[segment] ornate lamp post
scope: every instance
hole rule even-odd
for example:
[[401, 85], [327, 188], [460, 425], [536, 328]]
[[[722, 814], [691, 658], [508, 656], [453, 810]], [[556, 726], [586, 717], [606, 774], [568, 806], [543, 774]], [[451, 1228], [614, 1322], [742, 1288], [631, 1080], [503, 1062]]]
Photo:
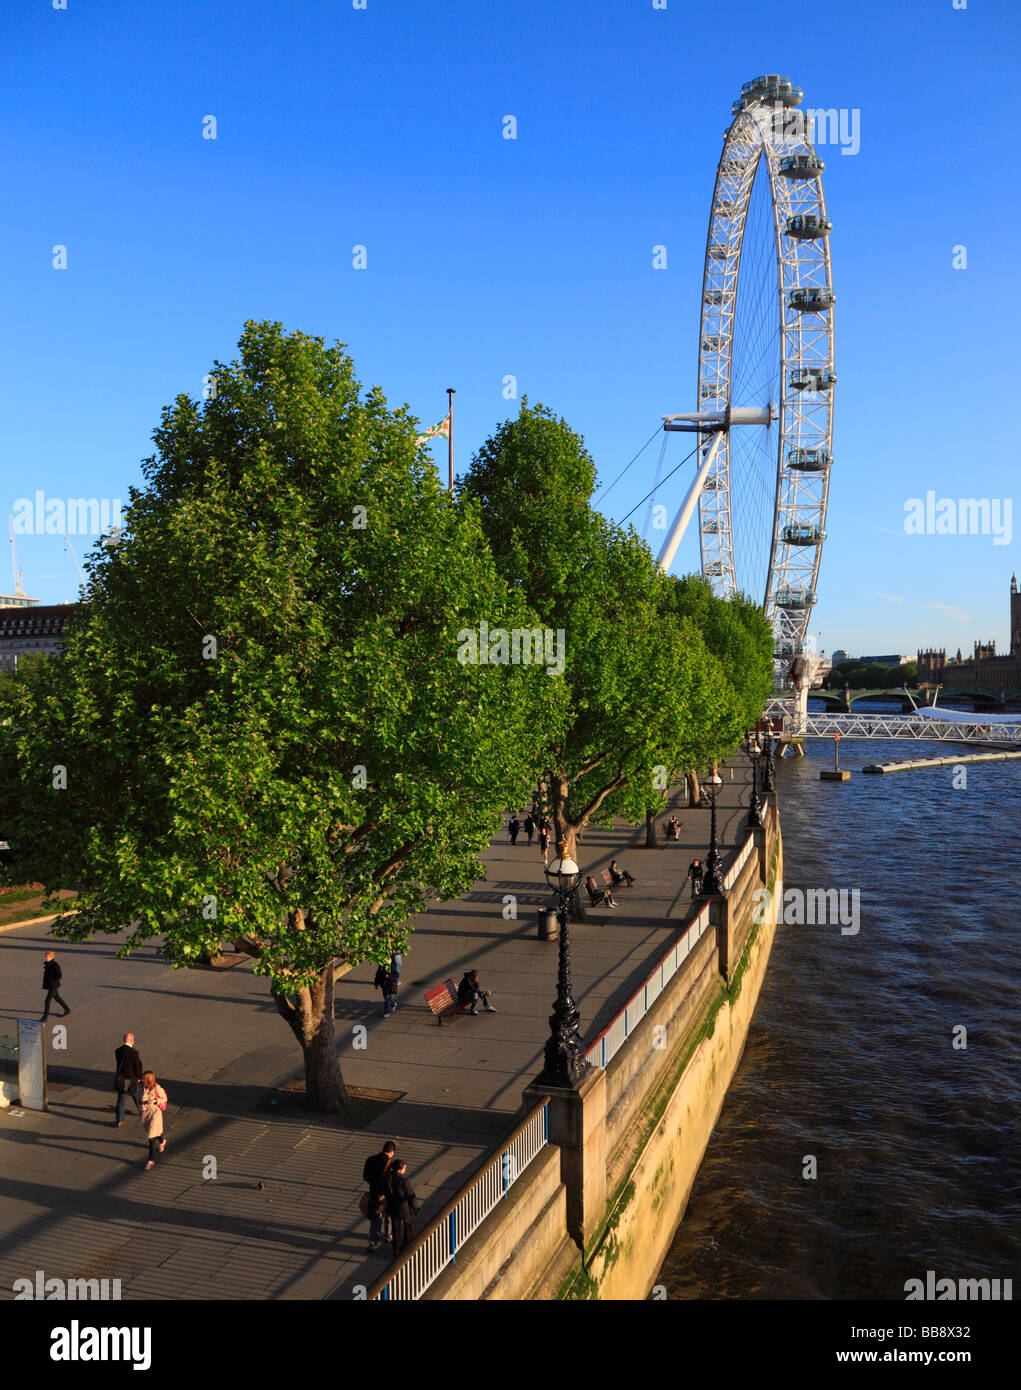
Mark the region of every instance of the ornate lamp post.
[[749, 809], [746, 825], [753, 828], [764, 828], [762, 805], [758, 791], [758, 765], [762, 750], [756, 734], [755, 742], [750, 741], [752, 737], [749, 733], [747, 744], [747, 750], [751, 763], [753, 776], [752, 787]]
[[773, 749], [772, 730], [767, 725], [766, 734], [764, 775], [762, 793], [767, 796], [775, 792]]
[[707, 855], [702, 890], [704, 894], [722, 894], [724, 890], [721, 873], [722, 860], [717, 845], [716, 803], [722, 783], [714, 765], [712, 771], [712, 775], [707, 781], [706, 786], [711, 805], [711, 824], [710, 847]]
[[544, 1053], [544, 1068], [535, 1085], [573, 1087], [591, 1066], [584, 1058], [584, 1048], [579, 1030], [580, 1014], [572, 994], [570, 958], [568, 899], [581, 877], [579, 865], [564, 853], [564, 846], [561, 842], [557, 856], [546, 866], [545, 874], [558, 899], [559, 953], [557, 996], [549, 1022], [551, 1031]]

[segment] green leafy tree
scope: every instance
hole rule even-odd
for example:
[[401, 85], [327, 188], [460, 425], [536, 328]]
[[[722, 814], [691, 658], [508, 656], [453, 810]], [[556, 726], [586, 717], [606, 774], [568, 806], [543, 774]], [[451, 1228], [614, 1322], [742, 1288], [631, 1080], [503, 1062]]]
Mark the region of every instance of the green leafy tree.
[[194, 962], [229, 938], [242, 943], [303, 1050], [308, 1105], [323, 1112], [346, 1102], [334, 1041], [333, 978], [338, 961], [383, 960], [407, 942], [410, 917], [430, 900], [462, 894], [480, 875], [479, 858], [506, 808], [533, 786], [566, 692], [542, 667], [482, 665], [459, 659], [466, 629], [533, 627], [534, 617], [498, 575], [477, 517], [453, 503], [415, 442], [416, 421], [373, 389], [363, 395], [344, 351], [274, 324], [247, 324], [238, 361], [213, 368], [216, 395], [202, 405], [182, 395], [163, 414], [143, 491], [132, 490], [122, 538], [90, 556], [90, 603], [68, 637], [66, 653], [13, 693], [0, 754], [10, 837], [26, 878], [79, 889], [77, 917], [58, 923], [57, 934], [77, 941], [130, 927], [121, 955], [154, 938], [175, 964]]
[[595, 468], [581, 438], [550, 411], [523, 400], [517, 419], [505, 422], [477, 454], [460, 488], [461, 498], [477, 507], [501, 572], [547, 625], [565, 634], [565, 680], [570, 694], [569, 720], [563, 733], [550, 740], [546, 752], [550, 800], [558, 839], [571, 854], [586, 825], [641, 819], [664, 772], [722, 756], [761, 710], [771, 671], [771, 642], [763, 619], [747, 637], [748, 605], [723, 614], [707, 589], [682, 586], [659, 573], [648, 549], [633, 531], [610, 524], [591, 507]]

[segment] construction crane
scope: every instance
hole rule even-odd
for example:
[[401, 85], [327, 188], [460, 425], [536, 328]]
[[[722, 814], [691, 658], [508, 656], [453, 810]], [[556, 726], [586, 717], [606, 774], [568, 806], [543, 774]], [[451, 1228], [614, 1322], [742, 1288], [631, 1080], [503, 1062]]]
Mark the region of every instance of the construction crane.
[[68, 536], [65, 532], [64, 538], [70, 554], [80, 578], [82, 586], [86, 587], [87, 583], [86, 578], [78, 562], [74, 551]]
[[9, 513], [9, 538], [11, 549], [11, 557], [16, 599], [25, 597], [23, 582], [23, 575], [18, 566], [16, 546], [14, 532], [14, 515]]

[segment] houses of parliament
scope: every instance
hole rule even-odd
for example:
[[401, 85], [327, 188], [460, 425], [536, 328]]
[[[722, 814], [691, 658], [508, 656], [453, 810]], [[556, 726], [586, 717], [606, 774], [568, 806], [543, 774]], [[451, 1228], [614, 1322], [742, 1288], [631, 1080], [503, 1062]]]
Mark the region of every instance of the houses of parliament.
[[997, 655], [995, 642], [975, 643], [973, 658], [963, 659], [959, 648], [956, 656], [948, 659], [944, 649], [921, 651], [917, 654], [919, 686], [941, 685], [947, 689], [987, 690], [1001, 692], [1021, 690], [1021, 597], [1015, 573], [1011, 578], [1010, 595], [1010, 653]]

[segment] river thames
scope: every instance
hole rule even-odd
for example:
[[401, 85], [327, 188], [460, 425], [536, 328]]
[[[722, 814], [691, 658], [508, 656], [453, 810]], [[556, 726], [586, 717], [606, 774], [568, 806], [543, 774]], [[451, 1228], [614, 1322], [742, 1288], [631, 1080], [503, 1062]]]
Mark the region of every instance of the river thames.
[[[704, 1158], [687, 1211], [658, 1279], [673, 1299], [905, 1299], [905, 1282], [934, 1270], [937, 1278], [1012, 1278], [1021, 1272], [1021, 931], [1019, 927], [1021, 762], [968, 766], [966, 787], [955, 789], [952, 767], [863, 777], [864, 764], [952, 754], [955, 746], [915, 742], [843, 741], [839, 761], [853, 774], [849, 783], [820, 783], [819, 768], [832, 765], [832, 744], [810, 739], [806, 759], [783, 759], [777, 775], [785, 857], [784, 887], [860, 889], [860, 930], [855, 934], [836, 925], [780, 925], [745, 1051]], [[816, 1159], [817, 1177], [805, 1178], [809, 1155]]]

